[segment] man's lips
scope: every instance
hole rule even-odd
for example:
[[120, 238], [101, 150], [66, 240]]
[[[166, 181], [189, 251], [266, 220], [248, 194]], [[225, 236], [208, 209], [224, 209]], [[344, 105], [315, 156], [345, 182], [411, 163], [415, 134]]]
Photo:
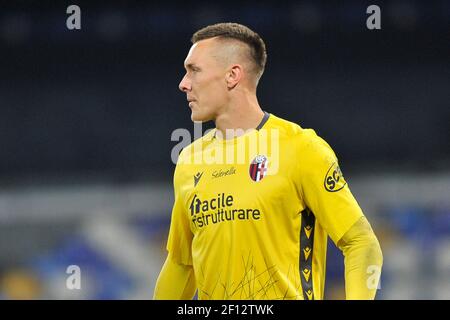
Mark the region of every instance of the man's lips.
[[197, 100], [193, 99], [188, 99], [189, 108], [190, 107], [192, 107], [192, 104]]

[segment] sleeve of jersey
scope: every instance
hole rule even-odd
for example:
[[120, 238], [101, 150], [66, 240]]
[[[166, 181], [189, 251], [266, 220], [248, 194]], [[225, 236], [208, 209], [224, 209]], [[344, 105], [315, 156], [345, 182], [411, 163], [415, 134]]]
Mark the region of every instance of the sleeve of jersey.
[[365, 217], [361, 217], [344, 235], [337, 245], [342, 251], [345, 257], [345, 277], [346, 299], [354, 300], [358, 300], [362, 299], [366, 300], [375, 298], [380, 278], [383, 261], [382, 251], [377, 238], [374, 233], [369, 223]]
[[179, 264], [192, 265], [192, 259], [191, 248], [193, 235], [191, 231], [187, 214], [180, 192], [180, 180], [179, 178], [181, 166], [178, 164], [175, 170], [174, 177], [174, 203], [172, 211], [170, 229], [167, 244], [167, 248], [169, 255], [173, 260], [175, 262]]
[[194, 271], [192, 266], [175, 263], [169, 255], [166, 260], [161, 271], [156, 283], [153, 298], [156, 300], [168, 300], [191, 299], [195, 296], [196, 287]]
[[336, 244], [350, 228], [363, 214], [361, 209], [351, 192], [347, 183], [345, 180], [339, 167], [338, 161], [331, 147], [311, 129], [306, 129], [304, 133], [298, 138], [299, 153], [298, 171], [299, 169], [299, 191], [306, 205], [313, 213], [319, 222], [324, 228], [334, 242]]

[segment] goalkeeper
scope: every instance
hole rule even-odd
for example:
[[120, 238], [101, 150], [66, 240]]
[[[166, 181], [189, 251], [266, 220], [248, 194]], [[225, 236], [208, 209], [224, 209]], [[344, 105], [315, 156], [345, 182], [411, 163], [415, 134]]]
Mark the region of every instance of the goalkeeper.
[[337, 158], [331, 147], [311, 129], [307, 129], [262, 110], [256, 96], [258, 82], [264, 70], [267, 56], [264, 42], [256, 33], [243, 25], [232, 23], [221, 23], [203, 28], [193, 35], [191, 48], [184, 63], [186, 72], [179, 86], [186, 95], [193, 121], [215, 121], [215, 128], [187, 147], [180, 154], [174, 175], [174, 203], [167, 246], [168, 255], [157, 281], [154, 293], [154, 299], [192, 299], [197, 291], [199, 299], [323, 299], [326, 270], [326, 253], [328, 236], [342, 250], [345, 264], [345, 290], [347, 299], [375, 299], [382, 263], [382, 253], [377, 239], [341, 172]]

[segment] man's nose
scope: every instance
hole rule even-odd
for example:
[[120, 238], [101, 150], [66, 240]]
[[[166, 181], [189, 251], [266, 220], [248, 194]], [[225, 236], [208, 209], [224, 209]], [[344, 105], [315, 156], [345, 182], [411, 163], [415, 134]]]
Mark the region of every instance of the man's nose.
[[191, 87], [191, 85], [189, 81], [186, 76], [187, 75], [185, 75], [179, 84], [179, 89], [184, 92], [190, 91]]

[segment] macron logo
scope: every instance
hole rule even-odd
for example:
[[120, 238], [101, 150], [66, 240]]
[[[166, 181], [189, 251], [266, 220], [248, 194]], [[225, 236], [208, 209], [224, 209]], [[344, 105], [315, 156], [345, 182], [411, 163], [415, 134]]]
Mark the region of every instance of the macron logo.
[[194, 188], [198, 183], [203, 174], [203, 172], [199, 173], [201, 172], [199, 172], [195, 174], [194, 177]]

